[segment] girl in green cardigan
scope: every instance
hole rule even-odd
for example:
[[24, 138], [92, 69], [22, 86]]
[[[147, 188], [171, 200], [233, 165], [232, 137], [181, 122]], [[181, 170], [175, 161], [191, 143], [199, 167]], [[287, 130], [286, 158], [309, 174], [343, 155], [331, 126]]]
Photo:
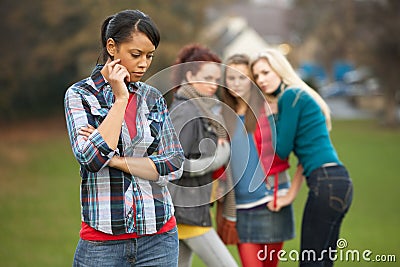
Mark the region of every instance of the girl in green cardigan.
[[[300, 164], [304, 169], [303, 173], [306, 179], [309, 191], [302, 222], [301, 251], [312, 252], [309, 258], [309, 253], [300, 253], [308, 257], [300, 257], [300, 266], [332, 266], [337, 242], [339, 235], [341, 223], [351, 204], [353, 192], [352, 182], [346, 169], [340, 160], [331, 141], [329, 133], [331, 126], [330, 110], [324, 100], [298, 76], [288, 61], [278, 50], [269, 49], [262, 53], [252, 62], [251, 67], [255, 82], [266, 96], [272, 99], [270, 119], [276, 126], [275, 138], [276, 152], [280, 158], [287, 158], [292, 151], [296, 156]], [[269, 208], [277, 211], [293, 201], [300, 187], [291, 188], [291, 193], [278, 199], [276, 207]]]

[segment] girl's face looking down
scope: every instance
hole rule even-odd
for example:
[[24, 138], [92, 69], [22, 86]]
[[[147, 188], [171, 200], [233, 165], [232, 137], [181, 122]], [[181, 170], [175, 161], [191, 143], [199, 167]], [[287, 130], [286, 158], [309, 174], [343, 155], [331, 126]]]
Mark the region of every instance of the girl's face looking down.
[[247, 65], [243, 64], [230, 64], [226, 69], [226, 75], [225, 79], [227, 88], [229, 93], [236, 97], [240, 97], [246, 100], [250, 99], [249, 98], [251, 86], [250, 71]]
[[150, 40], [144, 33], [140, 32], [133, 32], [129, 40], [118, 45], [114, 41], [112, 38], [108, 39], [107, 46], [108, 51], [115, 59], [121, 59], [120, 64], [126, 67], [130, 75], [130, 81], [135, 82], [139, 81], [146, 72], [150, 66], [155, 52], [155, 47]]
[[189, 83], [195, 88], [198, 93], [205, 96], [211, 96], [215, 94], [217, 90], [221, 80], [221, 70], [219, 65], [214, 63], [203, 63], [200, 68], [196, 74], [190, 71], [186, 73], [186, 78]]
[[252, 70], [254, 79], [259, 88], [266, 94], [273, 94], [278, 88], [281, 82], [282, 81], [280, 77], [271, 67], [267, 59], [261, 58], [255, 63], [254, 64]]

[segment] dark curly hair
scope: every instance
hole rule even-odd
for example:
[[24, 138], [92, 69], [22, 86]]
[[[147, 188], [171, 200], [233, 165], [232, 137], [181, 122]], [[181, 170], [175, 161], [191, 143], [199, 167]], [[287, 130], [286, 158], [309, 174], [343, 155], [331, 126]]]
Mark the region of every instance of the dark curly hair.
[[[176, 60], [174, 64], [173, 82], [177, 89], [182, 81], [185, 80], [185, 76], [188, 71], [191, 71], [195, 76], [199, 70], [204, 63], [211, 62], [220, 63], [222, 62], [219, 56], [207, 47], [200, 44], [195, 43], [193, 44], [189, 44], [184, 46], [179, 52]], [[190, 62], [199, 62], [199, 64], [183, 64]]]

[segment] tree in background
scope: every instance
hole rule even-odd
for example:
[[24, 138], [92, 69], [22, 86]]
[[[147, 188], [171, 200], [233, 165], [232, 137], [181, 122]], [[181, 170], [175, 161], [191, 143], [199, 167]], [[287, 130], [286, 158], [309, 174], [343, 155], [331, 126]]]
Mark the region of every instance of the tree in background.
[[0, 28], [3, 37], [0, 47], [2, 54], [0, 78], [0, 122], [40, 116], [47, 116], [63, 112], [63, 98], [65, 90], [73, 82], [89, 75], [100, 53], [100, 26], [105, 17], [124, 9], [139, 9], [150, 15], [157, 24], [160, 29], [162, 41], [156, 53], [156, 57], [149, 71], [149, 75], [172, 64], [181, 46], [185, 44], [196, 40], [197, 33], [203, 25], [205, 10], [212, 0], [200, 1], [149, 0], [120, 0], [116, 1], [102, 0], [43, 0], [39, 1], [21, 0], [1, 0], [0, 5], [0, 14], [2, 21]]
[[334, 1], [318, 0], [295, 0], [295, 6], [301, 10], [301, 18], [296, 24], [302, 39], [313, 38], [318, 44], [314, 54], [315, 59], [322, 62], [328, 70], [336, 59], [346, 59], [361, 65], [366, 65], [370, 67], [379, 79], [386, 101], [384, 121], [387, 126], [394, 126], [399, 124], [397, 113], [398, 101], [400, 93], [400, 78], [398, 71], [400, 64], [400, 1], [396, 0], [338, 0]]

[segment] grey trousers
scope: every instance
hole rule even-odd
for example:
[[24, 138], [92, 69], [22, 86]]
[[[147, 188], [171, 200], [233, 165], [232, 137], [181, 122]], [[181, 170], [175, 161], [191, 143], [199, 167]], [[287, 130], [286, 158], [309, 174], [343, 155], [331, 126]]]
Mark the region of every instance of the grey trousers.
[[179, 239], [179, 254], [178, 267], [191, 267], [193, 257], [193, 253], [197, 254], [199, 258], [203, 261], [206, 266], [211, 267], [237, 267], [238, 265], [233, 257], [214, 229], [212, 229], [205, 234], [193, 238], [183, 239]]

